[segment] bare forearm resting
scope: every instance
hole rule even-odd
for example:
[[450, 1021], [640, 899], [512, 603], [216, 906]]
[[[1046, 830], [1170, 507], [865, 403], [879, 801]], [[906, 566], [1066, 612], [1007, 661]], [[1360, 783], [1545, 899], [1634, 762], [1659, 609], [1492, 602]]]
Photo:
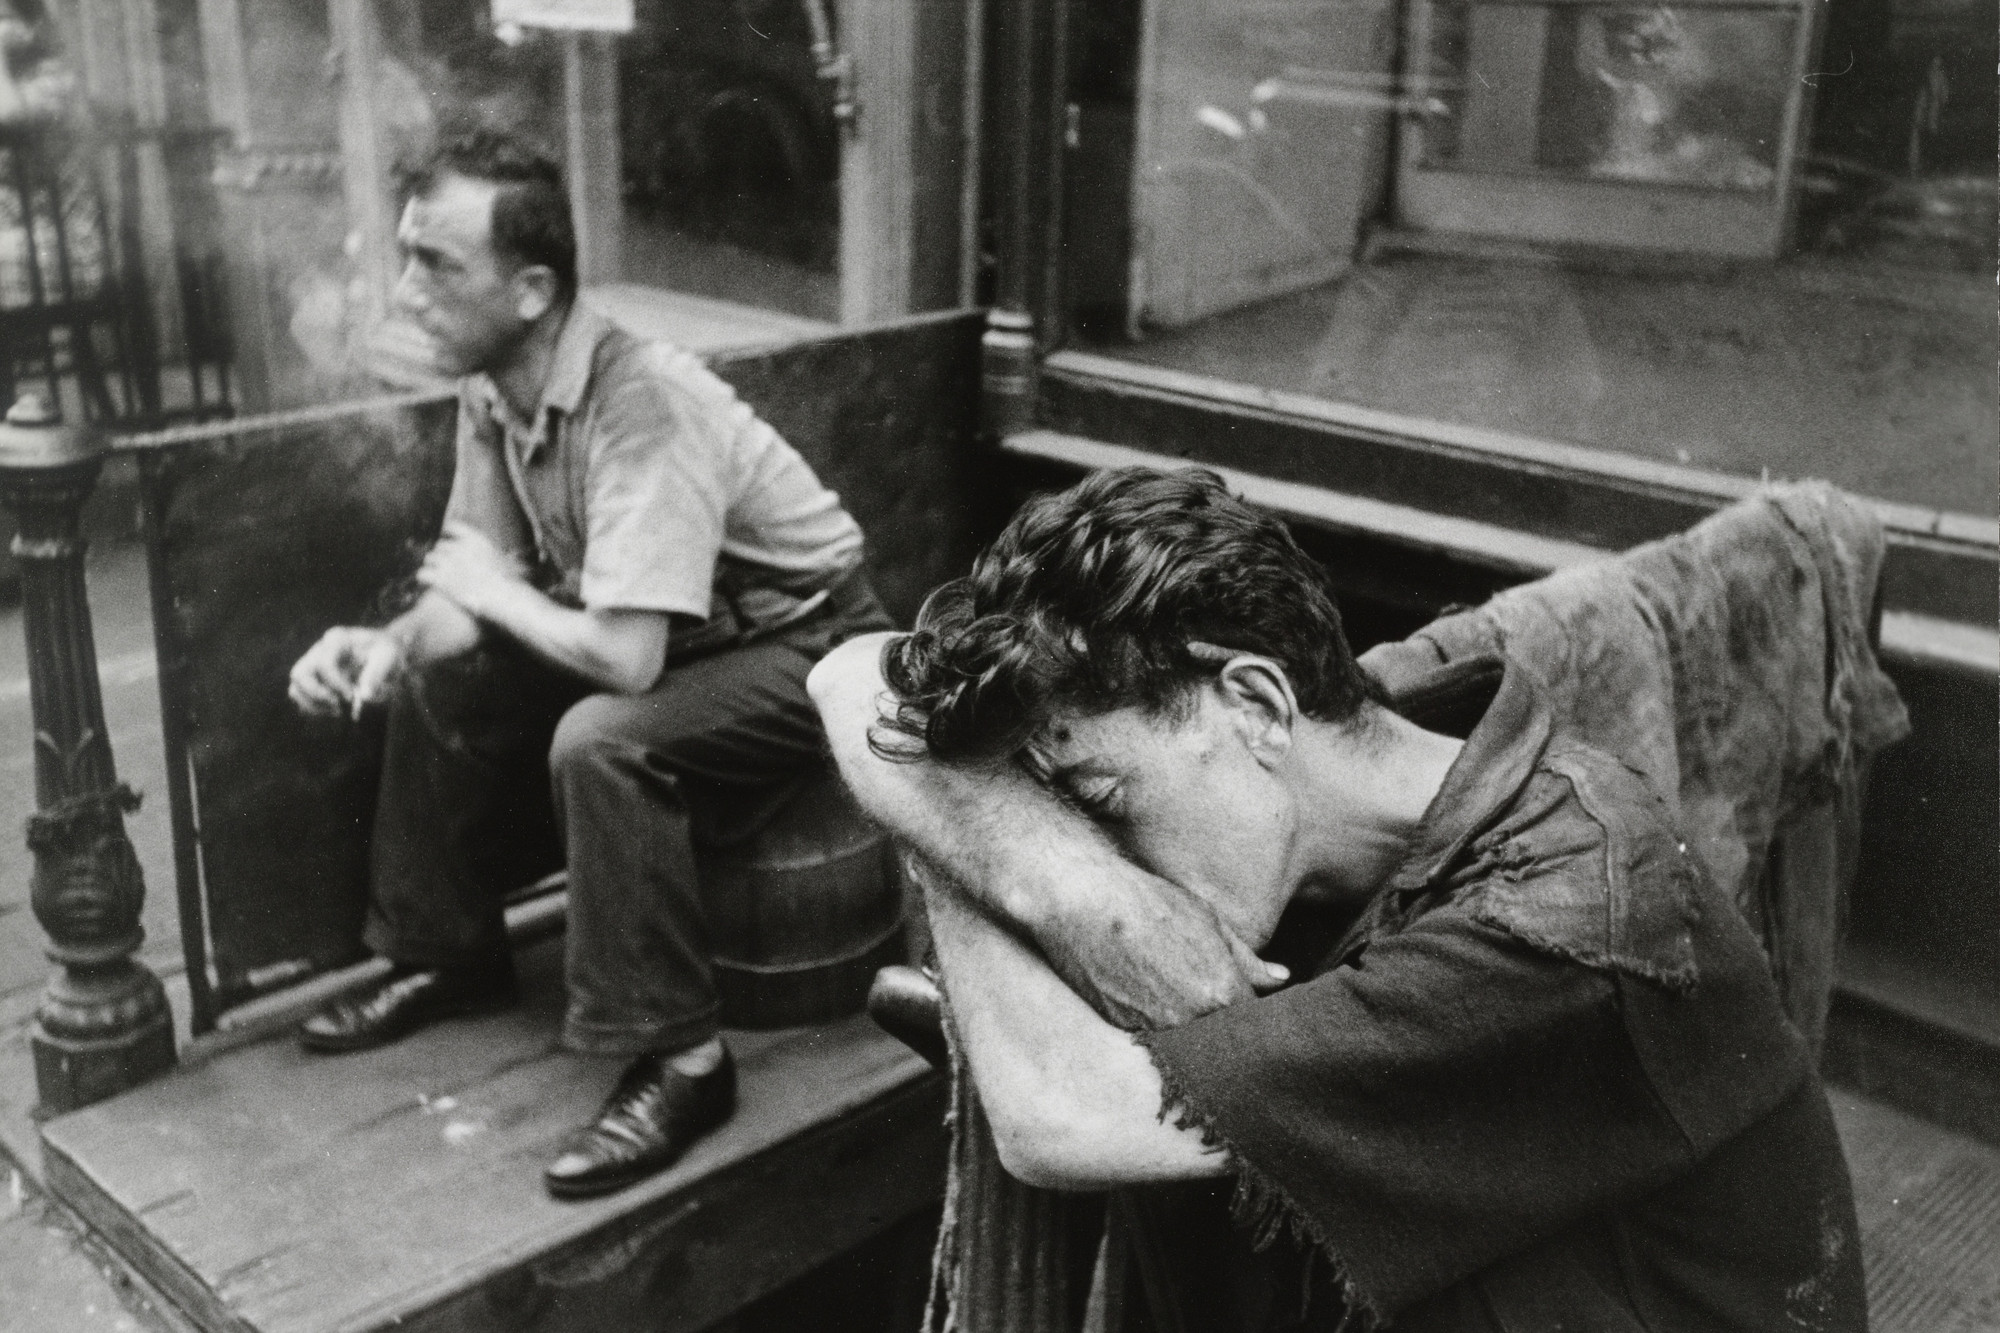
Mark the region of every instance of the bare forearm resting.
[[968, 770], [927, 761], [899, 762], [875, 754], [868, 741], [884, 693], [878, 664], [881, 647], [896, 636], [884, 634], [853, 640], [834, 651], [814, 669], [807, 686], [822, 717], [835, 760], [854, 797], [872, 817], [989, 909], [1036, 933], [1068, 914], [1064, 905], [1097, 875], [1130, 874], [1133, 870], [1097, 828], [1011, 764]]
[[1144, 1049], [1130, 1035], [1107, 1024], [1036, 955], [949, 887], [935, 885], [928, 894], [939, 959], [957, 1026], [1003, 1165], [1023, 1182], [1047, 1188], [1081, 1189], [1218, 1175], [1227, 1167], [1224, 1155], [1203, 1145], [1200, 1136], [1163, 1120], [1161, 1078]]
[[892, 636], [878, 635], [850, 641], [821, 662], [807, 682], [843, 777], [867, 812], [990, 912], [1026, 931], [1061, 977], [1107, 1018], [1123, 1027], [1167, 1027], [1251, 994], [1255, 957], [1228, 937], [1203, 901], [1128, 862], [1100, 829], [1011, 764], [969, 770], [928, 761], [900, 762], [875, 754], [868, 741], [884, 696], [879, 664], [881, 648]]
[[577, 674], [607, 692], [638, 693], [653, 687], [663, 665], [668, 636], [668, 617], [663, 613], [644, 611], [599, 611], [564, 607], [525, 583], [519, 583], [481, 608], [483, 621], [549, 662]]
[[411, 608], [392, 622], [386, 629], [401, 645], [406, 660], [416, 666], [470, 651], [480, 640], [483, 631], [476, 619], [442, 594], [427, 589]]

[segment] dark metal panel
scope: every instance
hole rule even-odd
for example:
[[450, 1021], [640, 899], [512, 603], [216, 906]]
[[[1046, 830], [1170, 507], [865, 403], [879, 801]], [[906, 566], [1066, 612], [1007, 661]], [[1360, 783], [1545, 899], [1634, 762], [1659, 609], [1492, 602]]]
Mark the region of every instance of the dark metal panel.
[[965, 570], [975, 552], [996, 533], [1012, 508], [996, 490], [996, 463], [977, 443], [981, 312], [952, 312], [778, 349], [718, 357], [713, 367], [805, 457], [825, 483], [835, 489], [867, 534], [870, 574], [891, 614], [906, 624], [935, 585]]
[[201, 978], [196, 1029], [209, 1027], [219, 1010], [275, 985], [354, 958], [365, 895], [366, 829], [375, 791], [376, 737], [371, 729], [300, 718], [285, 696], [288, 667], [327, 626], [370, 618], [380, 590], [415, 563], [413, 542], [437, 530], [450, 477], [453, 400], [446, 396], [414, 406], [351, 407], [296, 416], [285, 423], [216, 428], [149, 451], [142, 469], [142, 502], [154, 589], [155, 623], [186, 953], [191, 977]]
[[1850, 935], [1857, 942], [1900, 960], [1940, 988], [1986, 997], [1988, 1011], [2000, 976], [2000, 765], [1996, 765], [1996, 736], [2000, 736], [2000, 697], [1992, 674], [1921, 667], [1891, 660], [1886, 666], [1909, 710], [1913, 730], [1907, 739], [1872, 762]]

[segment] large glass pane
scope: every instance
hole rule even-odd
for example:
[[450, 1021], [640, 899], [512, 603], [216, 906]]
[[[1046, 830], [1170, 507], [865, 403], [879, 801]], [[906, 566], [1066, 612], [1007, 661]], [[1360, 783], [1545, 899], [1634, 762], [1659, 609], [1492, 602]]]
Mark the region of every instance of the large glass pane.
[[1359, 223], [1380, 187], [1387, 139], [1387, 85], [1394, 48], [1394, 7], [1388, 3], [1279, 0], [1239, 3], [1168, 4], [1149, 11], [1139, 85], [1134, 300], [1142, 321], [1176, 326], [1248, 300], [1324, 281], [1345, 269]]
[[819, 77], [812, 50], [815, 22], [831, 37], [826, 0], [641, 0], [639, 30], [619, 43], [619, 128], [623, 154], [625, 278], [629, 281], [738, 301], [828, 321], [838, 319], [839, 135], [828, 83]]
[[1859, 492], [1937, 509], [1992, 516], [2000, 506], [1995, 380], [1995, 4], [1988, 0], [1624, 4], [1577, 0], [1225, 3], [1221, 0], [1087, 0], [1070, 214], [1073, 252], [1127, 236], [1123, 263], [1095, 263], [1075, 286], [1074, 326], [1084, 343], [1149, 365], [1391, 413], [1411, 428], [1555, 441], [1738, 475], [1820, 475]]
[[[592, 32], [535, 26], [566, 17], [561, 6], [490, 7], [486, 0], [426, 0], [410, 6], [363, 0], [379, 48], [374, 99], [342, 128], [349, 166], [366, 166], [356, 142], [372, 134], [377, 163], [389, 164], [439, 137], [476, 127], [505, 129], [538, 144], [562, 161], [571, 191], [585, 301], [638, 331], [705, 352], [817, 334], [839, 319], [840, 146], [830, 87], [817, 72], [834, 39], [824, 0], [636, 0], [629, 32]], [[369, 371], [395, 382], [422, 382], [433, 368], [426, 338], [389, 309], [369, 336]], [[388, 232], [399, 204], [385, 171], [375, 229]], [[378, 265], [371, 281], [386, 288], [391, 262]]]

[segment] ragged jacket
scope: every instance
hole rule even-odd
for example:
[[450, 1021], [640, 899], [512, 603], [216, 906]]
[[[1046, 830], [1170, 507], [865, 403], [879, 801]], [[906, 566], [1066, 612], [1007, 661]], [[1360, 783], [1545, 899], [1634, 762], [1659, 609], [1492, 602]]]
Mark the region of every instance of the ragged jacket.
[[1760, 900], [1762, 859], [1774, 833], [1802, 810], [1839, 797], [1871, 753], [1907, 729], [1900, 704], [1868, 647], [1870, 600], [1882, 544], [1871, 514], [1827, 487], [1773, 490], [1669, 541], [1517, 590], [1364, 658], [1412, 718], [1448, 731], [1450, 717], [1478, 719], [1408, 861], [1310, 982], [1148, 1038], [1176, 1111], [1227, 1144], [1240, 1177], [1239, 1207], [1264, 1240], [1289, 1228], [1331, 1280], [1309, 1327], [1350, 1319], [1418, 1330], [1866, 1328], [1850, 1190], [1824, 1095], [1764, 952], [1787, 919]]
[[1803, 902], [1763, 875], [1774, 836], [1805, 812], [1854, 802], [1868, 758], [1909, 733], [1907, 713], [1872, 651], [1871, 628], [1884, 540], [1879, 522], [1867, 505], [1823, 483], [1775, 485], [1673, 537], [1642, 546], [1616, 559], [1572, 569], [1501, 594], [1479, 608], [1440, 619], [1404, 641], [1375, 648], [1362, 659], [1393, 694], [1441, 663], [1503, 653], [1536, 675], [1550, 707], [1556, 732], [1604, 750], [1638, 770], [1666, 803], [1696, 857], [1756, 932], [1777, 974], [1787, 1012], [1816, 1048], [1823, 1023], [1837, 937], [1837, 913], [1815, 885]]

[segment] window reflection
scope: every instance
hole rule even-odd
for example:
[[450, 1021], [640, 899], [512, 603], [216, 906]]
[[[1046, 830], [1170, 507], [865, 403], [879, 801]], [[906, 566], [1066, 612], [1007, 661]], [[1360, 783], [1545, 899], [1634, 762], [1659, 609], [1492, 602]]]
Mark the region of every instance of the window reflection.
[[1817, 475], [1867, 494], [1948, 511], [1993, 514], [2000, 503], [1993, 305], [1996, 7], [1992, 0], [1612, 4], [1575, 0], [1148, 0], [1087, 0], [1067, 209], [1075, 329], [1083, 342], [1156, 367], [1393, 414], [1415, 433], [1472, 428], [1740, 475]]
[[[586, 77], [615, 79], [614, 119], [585, 127], [586, 133], [616, 137], [623, 280], [823, 319], [837, 318], [838, 146], [828, 92], [816, 75], [811, 21], [826, 12], [825, 0], [639, 0], [636, 30], [616, 39], [615, 69], [587, 69]], [[392, 156], [426, 136], [486, 124], [564, 148], [566, 109], [561, 36], [533, 29], [498, 34], [480, 0], [432, 0], [419, 10], [377, 6], [384, 20], [385, 68], [395, 75], [380, 120]]]
[[840, 314], [837, 276], [839, 143], [829, 90], [819, 77], [813, 54], [814, 25], [831, 26], [825, 0], [642, 0], [637, 31], [622, 41], [619, 53], [627, 279], [833, 320]]
[[1431, 6], [1428, 114], [1419, 123], [1423, 160], [1432, 167], [1483, 171], [1546, 170], [1593, 179], [1764, 191], [1775, 185], [1798, 21], [1786, 11], [1690, 10], [1675, 6], [1616, 7], [1503, 4], [1454, 4]]

